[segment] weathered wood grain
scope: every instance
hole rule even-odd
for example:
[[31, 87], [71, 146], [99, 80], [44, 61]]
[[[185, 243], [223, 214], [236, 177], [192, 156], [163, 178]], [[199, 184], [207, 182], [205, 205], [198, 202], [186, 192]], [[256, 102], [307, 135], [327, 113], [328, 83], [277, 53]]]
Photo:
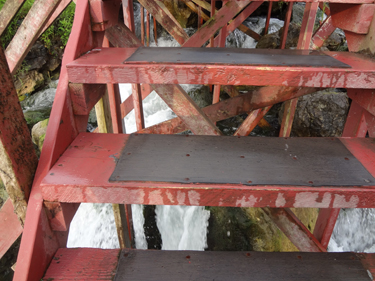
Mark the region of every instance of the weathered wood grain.
[[4, 53], [0, 46], [0, 139], [0, 176], [3, 182], [14, 207], [15, 212], [23, 225], [25, 220], [27, 204], [29, 197], [32, 183], [38, 160], [24, 116], [17, 95]]

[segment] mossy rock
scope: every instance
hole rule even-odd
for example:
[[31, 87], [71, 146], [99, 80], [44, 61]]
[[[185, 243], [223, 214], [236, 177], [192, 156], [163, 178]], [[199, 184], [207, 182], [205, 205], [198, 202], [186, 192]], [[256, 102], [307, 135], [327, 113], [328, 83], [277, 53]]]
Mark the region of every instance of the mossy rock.
[[[211, 213], [210, 216], [207, 239], [208, 246], [207, 250], [211, 250], [226, 251], [230, 250], [241, 251], [268, 251], [272, 252], [293, 251], [299, 251], [262, 210], [261, 208], [240, 208], [208, 207]], [[318, 214], [318, 209], [306, 208], [300, 208], [298, 209], [292, 209], [295, 214], [309, 230], [313, 231]]]
[[47, 108], [43, 110], [32, 111], [32, 110], [24, 112], [24, 116], [29, 128], [32, 128], [35, 124], [48, 118], [49, 118], [51, 110], [50, 108]]
[[39, 150], [40, 151], [41, 151], [43, 146], [46, 134], [47, 127], [49, 122], [49, 119], [45, 119], [45, 120], [39, 122], [33, 126], [32, 131], [32, 140], [34, 144], [38, 146]]
[[0, 177], [0, 209], [8, 198], [9, 197], [4, 185]]

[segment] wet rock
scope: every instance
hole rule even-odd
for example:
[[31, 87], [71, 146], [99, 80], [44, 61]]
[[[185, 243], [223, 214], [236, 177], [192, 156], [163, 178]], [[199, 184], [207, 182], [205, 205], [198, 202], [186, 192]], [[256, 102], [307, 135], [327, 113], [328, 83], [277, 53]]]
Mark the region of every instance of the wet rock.
[[21, 106], [23, 110], [25, 118], [29, 127], [32, 128], [35, 124], [48, 118], [50, 114], [52, 106], [56, 91], [57, 90], [53, 88], [49, 88], [38, 92], [22, 101]]
[[24, 61], [27, 66], [28, 64], [29, 70], [36, 70], [40, 69], [47, 63], [48, 59], [48, 51], [43, 44], [39, 41], [37, 41], [32, 47], [26, 56]]
[[[300, 31], [301, 26], [300, 25], [295, 23], [291, 23], [288, 28], [287, 40], [286, 41], [285, 47], [286, 49], [293, 48], [297, 47]], [[284, 27], [280, 29], [278, 35], [281, 42], [282, 35], [284, 31]]]
[[182, 85], [183, 88], [188, 94], [195, 102], [198, 106], [202, 108], [212, 104], [212, 95], [208, 86], [198, 85]]
[[0, 209], [8, 198], [9, 197], [4, 185], [0, 177]]
[[33, 92], [44, 84], [44, 79], [43, 74], [40, 73], [35, 70], [33, 70], [26, 73], [19, 75], [15, 82], [15, 86], [18, 96], [22, 96], [33, 93]]
[[53, 57], [49, 59], [45, 67], [46, 67], [47, 70], [51, 72], [55, 70], [60, 66], [61, 62], [61, 60], [57, 58]]
[[45, 120], [39, 122], [33, 126], [31, 134], [33, 143], [38, 146], [39, 151], [43, 150], [42, 149], [46, 133], [47, 128], [49, 121], [49, 119], [45, 119]]
[[[328, 89], [308, 95], [299, 98], [297, 107], [293, 123], [291, 135], [293, 136], [306, 137], [324, 137], [341, 136], [344, 126], [349, 106], [348, 98], [346, 92], [339, 91], [334, 89]], [[281, 124], [284, 109], [283, 105], [279, 113], [279, 123]]]
[[257, 46], [255, 47], [258, 49], [277, 49], [280, 45], [280, 37], [278, 33], [276, 32], [277, 33], [273, 33], [262, 36], [262, 37], [258, 42]]
[[[282, 232], [277, 227], [269, 217], [263, 212], [261, 208], [252, 208], [210, 207], [210, 216], [207, 239], [208, 246], [207, 250], [218, 250], [255, 251], [299, 251]], [[310, 231], [313, 231], [318, 215], [318, 209], [306, 208], [292, 209], [295, 214]]]

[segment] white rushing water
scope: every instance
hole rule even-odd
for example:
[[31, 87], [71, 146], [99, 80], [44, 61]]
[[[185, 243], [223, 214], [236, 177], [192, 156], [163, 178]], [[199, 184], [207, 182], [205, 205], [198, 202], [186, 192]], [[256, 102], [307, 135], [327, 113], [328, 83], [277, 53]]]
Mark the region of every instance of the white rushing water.
[[[207, 227], [210, 214], [203, 207], [175, 206], [156, 206], [156, 222], [162, 237], [162, 249], [169, 250], [203, 250], [207, 245]], [[112, 208], [111, 204], [94, 204], [86, 203], [81, 205], [71, 224], [67, 247], [119, 248]], [[329, 244], [329, 251], [352, 251], [375, 252], [375, 209], [346, 209], [341, 211], [331, 240]], [[143, 102], [145, 121], [146, 127], [150, 126], [175, 117], [171, 109], [153, 91]], [[143, 227], [144, 221], [142, 205], [132, 205], [133, 219], [136, 247], [140, 249], [147, 249], [147, 243]], [[227, 38], [226, 47], [254, 48], [256, 43], [253, 39], [236, 30]], [[264, 27], [266, 18], [256, 17], [248, 19], [244, 24], [259, 33]], [[163, 47], [180, 46], [170, 35], [166, 35], [158, 39], [158, 46]], [[136, 132], [134, 110], [125, 119], [126, 133]], [[275, 32], [283, 26], [283, 21], [271, 18], [269, 33]], [[126, 99], [131, 93], [131, 87], [128, 83], [120, 85], [122, 100]], [[135, 4], [135, 21], [139, 23], [139, 5]], [[181, 85], [187, 91], [200, 86], [195, 85]], [[151, 26], [151, 46], [155, 46], [153, 39], [153, 29]], [[136, 34], [140, 34], [140, 24], [136, 24]], [[186, 32], [190, 35], [195, 31], [187, 28]]]

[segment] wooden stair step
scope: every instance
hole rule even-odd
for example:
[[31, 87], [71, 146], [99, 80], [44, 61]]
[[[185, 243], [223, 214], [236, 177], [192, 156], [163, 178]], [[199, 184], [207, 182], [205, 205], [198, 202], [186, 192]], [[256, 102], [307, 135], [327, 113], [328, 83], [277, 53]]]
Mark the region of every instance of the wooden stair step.
[[59, 249], [55, 255], [45, 275], [42, 280], [113, 280], [117, 281], [134, 280], [200, 280], [204, 281], [219, 280], [311, 280], [336, 280], [349, 281], [370, 280], [369, 273], [374, 271], [373, 264], [375, 254], [339, 253], [275, 252], [246, 252], [172, 251], [138, 250], [128, 249], [120, 250], [116, 249], [112, 250], [81, 248], [75, 249]]
[[[179, 84], [211, 84], [234, 85], [252, 85], [261, 86], [265, 85], [299, 87], [370, 88], [375, 88], [375, 61], [368, 58], [363, 55], [346, 52], [315, 52], [305, 51], [283, 50], [240, 49], [236, 48], [211, 50], [204, 48], [195, 48], [196, 57], [192, 57], [187, 61], [180, 61], [167, 59], [170, 48], [146, 48], [150, 56], [154, 55], [155, 59], [148, 57], [140, 62], [139, 58], [136, 62], [127, 61], [137, 50], [137, 48], [101, 48], [93, 50], [67, 65], [69, 81], [75, 83], [92, 83], [96, 84], [113, 83]], [[186, 59], [192, 52], [192, 48], [172, 48]], [[241, 59], [246, 57], [258, 58], [255, 64]], [[202, 53], [207, 56], [204, 62], [200, 62], [202, 56], [197, 54]], [[165, 59], [158, 59], [158, 53], [163, 53]], [[228, 57], [236, 58], [233, 63]], [[158, 61], [153, 63], [147, 61]], [[211, 63], [207, 64], [208, 59]]]
[[[289, 138], [219, 137], [168, 135], [126, 135], [81, 133], [60, 158], [44, 179], [41, 186], [44, 199], [48, 201], [172, 205], [228, 206], [247, 207], [302, 207], [337, 208], [374, 207], [375, 146], [373, 138], [312, 138]], [[117, 161], [119, 172], [110, 180], [116, 168]], [[123, 151], [125, 158], [120, 157]], [[154, 148], [153, 153], [148, 150]], [[138, 147], [136, 152], [134, 145]]]

